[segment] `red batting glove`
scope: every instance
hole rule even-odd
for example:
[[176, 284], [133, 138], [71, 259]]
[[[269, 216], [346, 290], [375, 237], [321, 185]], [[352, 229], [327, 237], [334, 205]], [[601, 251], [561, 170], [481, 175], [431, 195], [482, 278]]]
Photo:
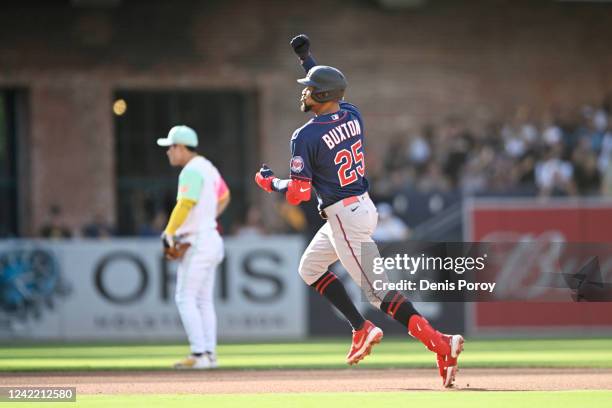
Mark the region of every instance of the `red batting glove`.
[[255, 176], [255, 181], [260, 188], [269, 193], [273, 191], [272, 186], [273, 181], [276, 177], [274, 175], [273, 171], [264, 163], [261, 168], [259, 172]]
[[269, 193], [273, 192], [272, 191], [272, 182], [274, 178], [275, 177], [263, 177], [258, 171], [255, 176], [255, 181], [257, 185], [265, 191]]

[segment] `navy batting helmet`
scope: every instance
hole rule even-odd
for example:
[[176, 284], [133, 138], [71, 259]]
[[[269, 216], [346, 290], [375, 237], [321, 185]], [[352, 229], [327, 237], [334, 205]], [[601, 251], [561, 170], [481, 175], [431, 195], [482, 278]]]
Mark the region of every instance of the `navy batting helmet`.
[[317, 65], [311, 68], [308, 72], [305, 78], [299, 79], [296, 81], [302, 85], [314, 87], [314, 90], [311, 95], [314, 100], [320, 103], [341, 99], [348, 84], [344, 75], [338, 69], [328, 66]]

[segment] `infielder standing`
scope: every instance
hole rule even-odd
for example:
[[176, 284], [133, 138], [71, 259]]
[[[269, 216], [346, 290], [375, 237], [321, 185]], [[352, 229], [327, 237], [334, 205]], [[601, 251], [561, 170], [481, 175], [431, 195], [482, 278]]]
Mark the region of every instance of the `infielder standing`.
[[186, 251], [177, 255], [179, 261], [175, 299], [183, 325], [186, 331], [191, 349], [191, 355], [176, 364], [174, 368], [187, 369], [206, 369], [218, 367], [215, 352], [216, 344], [216, 316], [213, 301], [213, 291], [216, 269], [224, 255], [222, 239], [218, 232], [216, 219], [226, 208], [230, 200], [229, 189], [215, 166], [208, 160], [197, 153], [198, 139], [196, 132], [187, 126], [175, 126], [169, 132], [167, 138], [158, 139], [156, 144], [168, 147], [167, 154], [171, 166], [183, 167], [179, 177], [177, 200], [162, 237], [166, 253], [176, 247], [187, 247]]
[[407, 299], [397, 291], [376, 291], [372, 286], [372, 277], [361, 265], [362, 243], [375, 244], [371, 237], [377, 223], [378, 213], [368, 194], [368, 183], [365, 177], [364, 146], [364, 125], [357, 106], [342, 101], [347, 84], [344, 75], [336, 68], [317, 65], [310, 52], [310, 41], [306, 35], [297, 35], [290, 43], [307, 73], [306, 77], [296, 81], [305, 86], [301, 96], [301, 111], [314, 113], [314, 117], [294, 132], [291, 141], [290, 179], [281, 180], [264, 164], [255, 177], [256, 183], [267, 192], [282, 192], [291, 205], [310, 200], [312, 188], [316, 193], [322, 217], [327, 221], [311, 241], [300, 261], [299, 272], [304, 281], [329, 300], [345, 317], [353, 328], [352, 344], [347, 357], [347, 364], [356, 364], [370, 353], [373, 346], [381, 341], [384, 333], [359, 313], [340, 281], [328, 268], [339, 259], [351, 276], [361, 287], [372, 304], [406, 327], [410, 335], [416, 338], [437, 355], [437, 364], [445, 387], [452, 387], [457, 369], [457, 357], [463, 349], [463, 338], [459, 335], [445, 335], [432, 328], [428, 321], [418, 313]]

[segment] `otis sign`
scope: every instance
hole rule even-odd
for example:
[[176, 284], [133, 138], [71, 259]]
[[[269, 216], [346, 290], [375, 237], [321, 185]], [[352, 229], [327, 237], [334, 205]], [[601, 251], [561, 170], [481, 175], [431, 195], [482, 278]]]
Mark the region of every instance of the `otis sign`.
[[[176, 264], [165, 260], [158, 239], [117, 239], [100, 241], [86, 240], [64, 241], [0, 241], [0, 340], [31, 339], [78, 340], [125, 340], [129, 339], [180, 340], [185, 336], [174, 301]], [[226, 258], [217, 272], [216, 287], [216, 304], [219, 338], [243, 340], [281, 338], [301, 339], [306, 333], [306, 287], [297, 273], [299, 256], [304, 246], [300, 237], [270, 237], [264, 239], [230, 238], [225, 241]]]

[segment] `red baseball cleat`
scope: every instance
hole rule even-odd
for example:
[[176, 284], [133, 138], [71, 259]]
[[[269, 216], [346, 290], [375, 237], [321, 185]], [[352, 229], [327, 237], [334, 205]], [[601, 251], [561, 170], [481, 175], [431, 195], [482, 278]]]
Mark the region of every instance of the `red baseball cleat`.
[[448, 388], [452, 387], [455, 380], [455, 376], [458, 368], [458, 356], [463, 351], [464, 345], [464, 338], [460, 335], [442, 335], [444, 340], [448, 342], [450, 349], [450, 353], [445, 355], [439, 354], [437, 356], [437, 363], [441, 377], [442, 377], [444, 387]]
[[353, 330], [352, 345], [347, 357], [347, 363], [350, 365], [356, 364], [371, 353], [373, 345], [380, 343], [383, 337], [383, 331], [368, 320], [367, 319], [360, 330]]

